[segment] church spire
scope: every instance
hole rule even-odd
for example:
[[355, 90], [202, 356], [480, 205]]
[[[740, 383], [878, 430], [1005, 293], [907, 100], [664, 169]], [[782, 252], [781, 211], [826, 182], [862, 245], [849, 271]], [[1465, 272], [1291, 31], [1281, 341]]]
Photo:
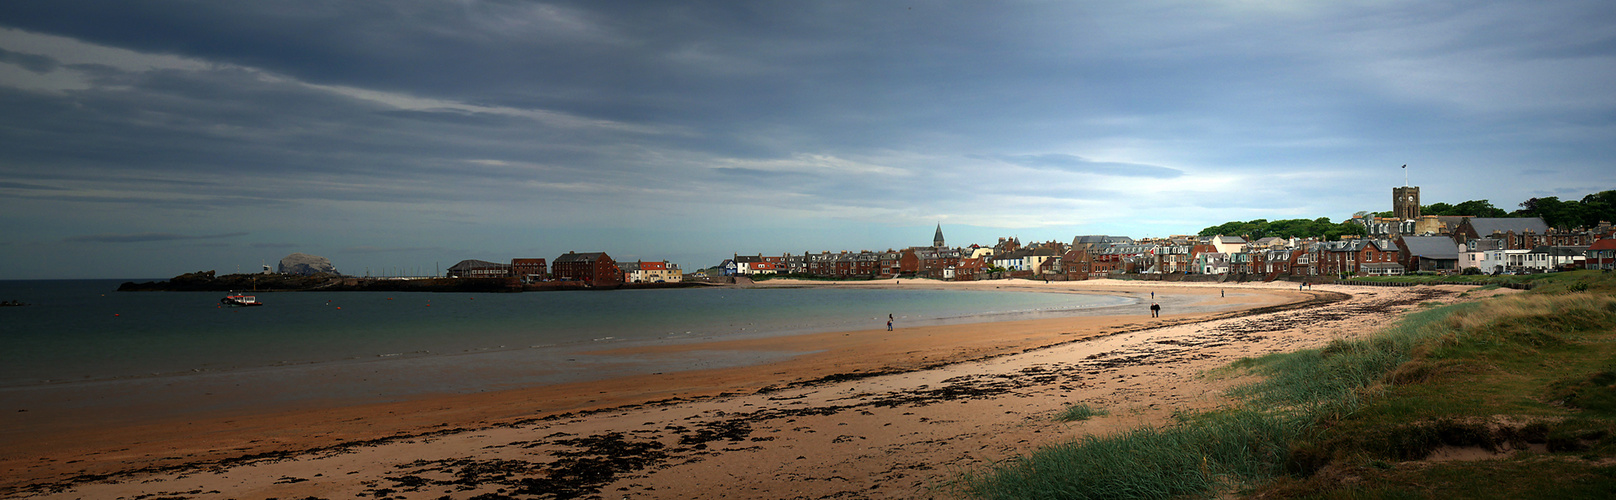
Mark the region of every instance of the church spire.
[[934, 237], [934, 247], [940, 248], [945, 246], [944, 237], [941, 230], [940, 223], [938, 223], [936, 231]]

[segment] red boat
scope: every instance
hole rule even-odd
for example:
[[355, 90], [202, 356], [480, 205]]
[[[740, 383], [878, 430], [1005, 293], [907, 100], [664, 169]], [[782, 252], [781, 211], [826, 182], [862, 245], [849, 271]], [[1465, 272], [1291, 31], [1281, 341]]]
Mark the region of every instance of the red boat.
[[263, 303], [257, 301], [255, 296], [236, 294], [232, 294], [220, 299], [221, 305], [235, 307], [263, 306]]

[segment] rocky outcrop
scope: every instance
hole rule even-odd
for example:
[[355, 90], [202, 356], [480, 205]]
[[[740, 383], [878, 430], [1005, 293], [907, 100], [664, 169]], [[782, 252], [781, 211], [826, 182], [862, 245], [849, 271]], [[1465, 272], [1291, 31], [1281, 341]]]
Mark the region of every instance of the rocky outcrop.
[[218, 276], [212, 271], [182, 274], [166, 281], [157, 281], [141, 283], [126, 282], [119, 286], [118, 291], [287, 291], [320, 289], [340, 281], [340, 277], [330, 274], [308, 275], [284, 274], [234, 274]]
[[325, 274], [340, 274], [329, 260], [323, 257], [299, 253], [293, 253], [281, 259], [279, 263], [278, 272], [282, 274], [306, 275]]

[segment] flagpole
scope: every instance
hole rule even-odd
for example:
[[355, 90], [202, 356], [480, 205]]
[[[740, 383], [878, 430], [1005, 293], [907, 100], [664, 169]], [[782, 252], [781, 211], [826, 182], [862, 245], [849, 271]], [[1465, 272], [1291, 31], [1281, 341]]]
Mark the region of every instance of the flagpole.
[[1407, 168], [1406, 164], [1401, 167], [1405, 172], [1405, 187], [1409, 187], [1409, 180]]

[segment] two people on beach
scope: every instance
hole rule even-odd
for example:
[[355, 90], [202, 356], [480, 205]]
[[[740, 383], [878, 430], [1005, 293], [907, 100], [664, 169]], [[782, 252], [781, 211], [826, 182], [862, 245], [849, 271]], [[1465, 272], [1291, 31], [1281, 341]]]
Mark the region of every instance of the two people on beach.
[[1159, 317], [1161, 306], [1157, 303], [1153, 302], [1150, 307], [1151, 315], [1154, 318]]

